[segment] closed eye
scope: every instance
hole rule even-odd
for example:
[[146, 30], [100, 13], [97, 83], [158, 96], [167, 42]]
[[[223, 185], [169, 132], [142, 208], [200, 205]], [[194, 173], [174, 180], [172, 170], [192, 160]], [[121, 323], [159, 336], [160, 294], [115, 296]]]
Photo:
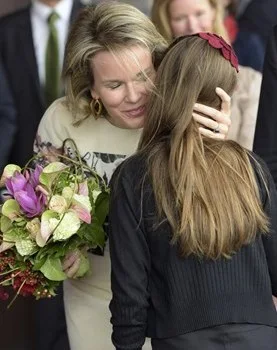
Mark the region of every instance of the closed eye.
[[187, 16], [180, 16], [173, 18], [173, 21], [182, 21], [187, 20]]
[[199, 11], [196, 13], [196, 17], [202, 17], [200, 16], [205, 15], [205, 11]]
[[121, 86], [123, 84], [119, 82], [113, 82], [115, 83], [110, 83], [105, 85], [106, 87], [112, 90], [113, 90]]

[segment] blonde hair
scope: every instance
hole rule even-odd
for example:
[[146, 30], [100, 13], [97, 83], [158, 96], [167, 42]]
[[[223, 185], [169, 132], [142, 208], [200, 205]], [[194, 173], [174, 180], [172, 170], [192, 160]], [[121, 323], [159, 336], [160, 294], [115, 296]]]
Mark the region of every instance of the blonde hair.
[[[166, 40], [171, 41], [174, 39], [170, 24], [169, 5], [172, 0], [154, 0], [152, 10], [152, 20], [156, 27], [159, 32], [163, 35]], [[215, 11], [215, 18], [213, 24], [212, 32], [217, 34], [223, 37], [227, 41], [229, 41], [228, 35], [223, 22], [224, 14], [224, 9], [220, 0], [208, 0], [210, 4]]]
[[216, 259], [222, 256], [229, 257], [243, 246], [254, 240], [258, 231], [268, 232], [268, 221], [261, 207], [254, 171], [251, 165], [248, 152], [238, 144], [232, 141], [224, 141], [202, 137], [192, 116], [194, 105], [197, 101], [220, 110], [221, 101], [214, 91], [220, 85], [230, 96], [236, 86], [237, 74], [230, 62], [223, 57], [219, 50], [210, 46], [206, 40], [194, 35], [178, 39], [166, 55], [157, 71], [156, 82], [156, 92], [150, 95], [148, 113], [138, 151], [146, 157], [160, 220], [166, 218], [172, 229], [172, 243], [180, 243], [181, 254], [187, 256], [191, 254]]
[[93, 77], [93, 72], [90, 63], [96, 53], [103, 51], [117, 51], [133, 45], [139, 45], [148, 49], [152, 55], [154, 64], [160, 61], [161, 57], [168, 45], [163, 37], [159, 34], [151, 21], [141, 12], [134, 7], [130, 5], [114, 2], [106, 2], [93, 7], [87, 7], [81, 11], [70, 32], [66, 46], [63, 73], [66, 88], [67, 104], [74, 116], [76, 124], [93, 114], [90, 105], [93, 101], [90, 92], [92, 86], [94, 82]]

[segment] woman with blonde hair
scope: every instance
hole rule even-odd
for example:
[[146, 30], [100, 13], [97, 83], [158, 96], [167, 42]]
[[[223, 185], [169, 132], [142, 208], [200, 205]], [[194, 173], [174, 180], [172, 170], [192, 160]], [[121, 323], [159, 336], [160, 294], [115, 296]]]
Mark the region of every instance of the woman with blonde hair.
[[[58, 100], [50, 106], [40, 123], [35, 147], [35, 151], [54, 156], [64, 153], [74, 158], [75, 152], [70, 143], [64, 141], [70, 138], [74, 140], [83, 161], [98, 172], [108, 183], [115, 168], [126, 156], [131, 154], [136, 150], [146, 115], [146, 108], [149, 92], [153, 87], [153, 81], [155, 77], [155, 69], [163, 57], [167, 44], [150, 20], [138, 10], [132, 6], [116, 2], [110, 3], [104, 2], [93, 8], [89, 7], [83, 10], [73, 26], [69, 36], [65, 51], [64, 75], [66, 90], [66, 97]], [[108, 304], [111, 298], [110, 281], [110, 264], [108, 242], [103, 255], [88, 253], [92, 268], [91, 275], [81, 279], [72, 279], [64, 283], [64, 296], [66, 317], [71, 350], [112, 350], [110, 319]], [[203, 105], [195, 106], [195, 110], [208, 117], [200, 120], [205, 127], [200, 129], [203, 134], [217, 138], [224, 138], [228, 130], [229, 118], [229, 96], [221, 90], [217, 90], [223, 101], [222, 112]], [[74, 276], [78, 267], [78, 252], [65, 260], [64, 267], [69, 276]]]
[[[224, 9], [221, 0], [154, 0], [152, 10], [152, 19], [158, 30], [169, 42], [178, 36], [193, 34], [199, 32], [212, 32], [223, 37], [228, 43], [229, 40], [227, 32], [224, 26]], [[240, 71], [238, 81], [238, 85], [232, 98], [231, 110], [232, 112], [232, 124], [228, 134], [228, 138], [236, 141], [248, 149], [252, 150], [257, 115], [261, 83], [262, 78], [261, 73], [248, 67], [239, 66]]]
[[152, 10], [152, 20], [160, 33], [165, 37], [167, 41], [171, 42], [174, 38], [182, 35], [186, 35], [201, 31], [208, 31], [216, 33], [227, 39], [227, 32], [223, 23], [224, 11], [221, 1], [215, 0], [203, 0], [197, 1], [191, 0], [154, 0]]
[[276, 350], [277, 332], [277, 315], [271, 295], [277, 296], [277, 222], [276, 218], [277, 198], [275, 186], [268, 170], [258, 158], [235, 142], [211, 139], [201, 136], [192, 115], [193, 107], [197, 101], [218, 109], [221, 103], [214, 91], [215, 86], [221, 86], [231, 95], [237, 83], [237, 59], [232, 49], [222, 38], [212, 34], [200, 33], [177, 39], [170, 47], [158, 70], [155, 82], [156, 88], [150, 96], [147, 117], [137, 153], [124, 162], [116, 171], [112, 180], [112, 195], [110, 211], [110, 230], [109, 234], [112, 272], [112, 288], [113, 296], [110, 306], [112, 317], [114, 346], [119, 350], [141, 349], [146, 336], [152, 337], [152, 350], [224, 350]]

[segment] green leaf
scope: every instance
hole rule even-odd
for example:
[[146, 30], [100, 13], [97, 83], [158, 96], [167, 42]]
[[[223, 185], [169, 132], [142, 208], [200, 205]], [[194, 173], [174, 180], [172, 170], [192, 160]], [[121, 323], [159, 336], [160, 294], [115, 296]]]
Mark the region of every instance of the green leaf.
[[62, 281], [66, 279], [67, 277], [65, 273], [63, 271], [61, 262], [59, 258], [48, 257], [45, 262], [40, 269], [40, 270], [44, 275], [44, 276], [50, 280], [55, 281]]
[[85, 243], [87, 245], [91, 248], [96, 248], [97, 246], [101, 248], [103, 248], [105, 244], [106, 233], [105, 232], [103, 228], [99, 223], [96, 217], [95, 217], [93, 222], [90, 224], [83, 224], [79, 230], [78, 235]]
[[0, 229], [2, 233], [4, 233], [10, 229], [12, 225], [12, 224], [11, 220], [7, 217], [5, 216], [1, 216], [0, 223]]
[[16, 222], [16, 226], [21, 227], [26, 225], [26, 220], [24, 218], [20, 217], [19, 217], [15, 219], [14, 220], [15, 224]]
[[27, 238], [28, 236], [28, 234], [23, 229], [14, 227], [3, 233], [3, 240], [9, 242], [15, 242], [21, 239]]
[[41, 269], [41, 268], [45, 263], [47, 258], [45, 255], [44, 257], [40, 259], [36, 259], [33, 266], [33, 270], [37, 271]]
[[57, 174], [69, 168], [68, 166], [61, 162], [53, 162], [49, 164], [43, 169], [43, 173], [46, 174]]
[[9, 199], [3, 204], [2, 209], [2, 215], [6, 216], [7, 217], [11, 220], [14, 220], [18, 215], [19, 217], [20, 211], [20, 207], [16, 200], [12, 199]]
[[50, 190], [51, 186], [53, 182], [59, 174], [63, 172], [64, 170], [69, 168], [68, 166], [63, 163], [59, 162], [55, 162], [51, 163], [45, 167], [40, 175], [39, 180], [42, 185], [46, 186], [46, 188]]
[[97, 217], [98, 221], [101, 226], [103, 225], [108, 214], [109, 208], [109, 197], [110, 199], [109, 193], [105, 192], [103, 192], [98, 195], [95, 205], [95, 216]]
[[17, 165], [13, 164], [9, 164], [4, 168], [3, 173], [0, 182], [0, 187], [3, 187], [5, 184], [6, 180], [14, 175], [15, 171], [21, 172], [21, 168]]

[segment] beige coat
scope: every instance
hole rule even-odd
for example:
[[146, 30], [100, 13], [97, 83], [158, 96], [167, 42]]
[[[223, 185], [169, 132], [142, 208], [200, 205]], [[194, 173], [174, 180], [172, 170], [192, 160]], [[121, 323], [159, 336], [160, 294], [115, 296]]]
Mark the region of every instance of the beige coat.
[[238, 86], [232, 97], [231, 114], [231, 119], [232, 123], [228, 134], [228, 138], [236, 141], [247, 149], [252, 150], [253, 146], [254, 137], [259, 101], [259, 99], [262, 77], [261, 73], [252, 69], [252, 68], [240, 66]]

